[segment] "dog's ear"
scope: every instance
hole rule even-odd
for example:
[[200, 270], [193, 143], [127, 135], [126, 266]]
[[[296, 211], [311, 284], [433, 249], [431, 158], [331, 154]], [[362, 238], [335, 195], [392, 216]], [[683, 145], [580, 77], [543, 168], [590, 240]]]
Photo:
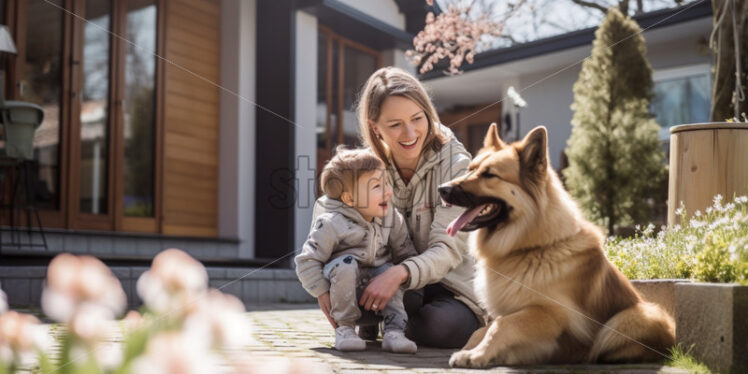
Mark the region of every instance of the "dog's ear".
[[497, 125], [494, 121], [490, 126], [485, 138], [484, 139], [483, 148], [494, 148], [498, 150], [503, 148], [507, 145], [500, 139]]
[[547, 131], [545, 127], [539, 126], [528, 133], [518, 148], [520, 159], [521, 169], [533, 177], [540, 177], [547, 171], [548, 163], [547, 152]]

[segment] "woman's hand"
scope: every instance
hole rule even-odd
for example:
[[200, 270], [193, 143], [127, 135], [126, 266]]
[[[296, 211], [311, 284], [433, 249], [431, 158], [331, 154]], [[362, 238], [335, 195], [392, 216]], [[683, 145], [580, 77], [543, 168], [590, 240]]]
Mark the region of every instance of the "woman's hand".
[[330, 296], [329, 292], [326, 292], [318, 297], [318, 303], [321, 309], [334, 329], [338, 327], [335, 321], [332, 317], [330, 313], [331, 309], [331, 305]]
[[397, 291], [400, 286], [408, 277], [408, 271], [404, 265], [397, 265], [388, 269], [383, 273], [373, 278], [364, 291], [359, 303], [366, 310], [380, 311], [384, 309], [388, 302]]

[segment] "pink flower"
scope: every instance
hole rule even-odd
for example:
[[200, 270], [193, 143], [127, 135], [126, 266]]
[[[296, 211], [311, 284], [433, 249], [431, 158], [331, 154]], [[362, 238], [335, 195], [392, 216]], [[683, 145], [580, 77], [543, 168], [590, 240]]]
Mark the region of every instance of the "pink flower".
[[5, 293], [0, 288], [0, 314], [4, 313], [8, 310], [7, 297]]
[[155, 257], [151, 268], [140, 277], [137, 283], [137, 292], [148, 307], [157, 312], [178, 312], [183, 315], [187, 311], [182, 309], [190, 307], [207, 289], [208, 283], [207, 271], [201, 263], [179, 249], [167, 249]]
[[76, 256], [69, 254], [60, 254], [53, 259], [48, 268], [47, 277], [47, 284], [42, 295], [42, 306], [45, 313], [50, 317], [59, 322], [70, 322], [78, 309], [85, 304], [92, 304], [102, 308], [111, 319], [122, 313], [126, 305], [126, 297], [119, 281], [102, 262], [92, 256]]
[[226, 349], [237, 349], [251, 343], [251, 329], [243, 303], [235, 296], [222, 293], [218, 290], [212, 289], [196, 302], [195, 306], [185, 319], [184, 329], [190, 336], [198, 336], [208, 342], [211, 347]]
[[140, 313], [134, 310], [130, 310], [126, 315], [122, 321], [123, 325], [126, 330], [131, 330], [136, 329], [142, 326], [144, 322], [142, 317]]
[[214, 373], [219, 371], [218, 360], [214, 353], [210, 352], [204, 342], [191, 338], [180, 332], [169, 332], [156, 335], [148, 343], [145, 354], [133, 361], [132, 373], [167, 374], [193, 374]]
[[8, 363], [15, 362], [25, 362], [32, 359], [37, 349], [45, 350], [49, 347], [49, 339], [38, 319], [31, 315], [23, 314], [13, 311], [8, 311], [0, 316], [0, 362]]

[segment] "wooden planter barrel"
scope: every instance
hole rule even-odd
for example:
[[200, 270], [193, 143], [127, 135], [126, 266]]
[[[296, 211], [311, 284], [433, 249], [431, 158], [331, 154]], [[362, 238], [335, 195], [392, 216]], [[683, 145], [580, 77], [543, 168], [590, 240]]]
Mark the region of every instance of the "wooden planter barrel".
[[707, 207], [712, 205], [714, 196], [720, 193], [727, 202], [735, 195], [745, 195], [748, 191], [748, 123], [704, 123], [671, 127], [668, 214], [668, 224], [671, 226], [680, 222], [680, 217], [675, 216], [675, 210], [683, 203], [689, 216], [697, 210], [704, 211]]

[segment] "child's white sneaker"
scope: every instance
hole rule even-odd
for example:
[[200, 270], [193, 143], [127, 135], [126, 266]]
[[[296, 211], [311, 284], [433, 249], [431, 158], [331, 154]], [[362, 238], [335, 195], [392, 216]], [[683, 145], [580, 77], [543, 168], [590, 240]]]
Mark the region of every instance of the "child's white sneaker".
[[366, 342], [360, 338], [352, 327], [348, 326], [341, 326], [335, 329], [335, 348], [340, 351], [362, 351], [366, 349]]
[[417, 349], [417, 345], [412, 341], [404, 336], [404, 333], [401, 331], [389, 331], [384, 334], [382, 342], [382, 348], [383, 350], [395, 353], [416, 353]]

